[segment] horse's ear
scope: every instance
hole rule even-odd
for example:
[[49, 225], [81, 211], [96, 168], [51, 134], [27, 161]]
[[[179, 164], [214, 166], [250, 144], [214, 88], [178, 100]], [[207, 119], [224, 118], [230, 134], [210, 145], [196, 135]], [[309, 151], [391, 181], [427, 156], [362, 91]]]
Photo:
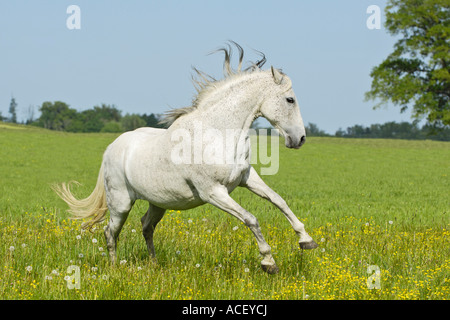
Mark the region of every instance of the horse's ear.
[[283, 76], [277, 69], [272, 66], [271, 65], [272, 76], [273, 74], [274, 82], [278, 85], [280, 85], [281, 84], [283, 80]]

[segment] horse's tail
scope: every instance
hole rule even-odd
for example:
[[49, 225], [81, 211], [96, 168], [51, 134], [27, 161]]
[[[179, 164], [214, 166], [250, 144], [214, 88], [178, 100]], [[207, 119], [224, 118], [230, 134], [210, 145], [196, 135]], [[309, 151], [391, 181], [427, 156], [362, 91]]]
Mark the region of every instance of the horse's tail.
[[90, 218], [90, 220], [85, 222], [81, 225], [83, 229], [90, 229], [97, 223], [104, 221], [107, 210], [106, 195], [104, 183], [104, 176], [103, 163], [99, 172], [96, 186], [90, 195], [86, 198], [82, 199], [78, 199], [74, 197], [70, 190], [71, 183], [80, 184], [74, 180], [68, 183], [63, 183], [59, 185], [53, 185], [52, 188], [58, 195], [63, 200], [67, 203], [70, 208], [69, 212], [71, 213], [73, 219], [86, 219]]

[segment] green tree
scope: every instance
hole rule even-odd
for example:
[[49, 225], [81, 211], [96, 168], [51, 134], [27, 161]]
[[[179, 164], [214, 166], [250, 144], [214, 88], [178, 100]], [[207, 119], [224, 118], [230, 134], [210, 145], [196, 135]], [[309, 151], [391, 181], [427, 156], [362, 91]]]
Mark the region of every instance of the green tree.
[[43, 103], [39, 110], [42, 113], [37, 121], [37, 125], [48, 129], [55, 130], [64, 130], [73, 131], [75, 130], [70, 130], [71, 126], [77, 120], [78, 116], [76, 110], [71, 108], [65, 103], [60, 101], [50, 102], [47, 101]]
[[106, 123], [101, 130], [101, 132], [116, 133], [123, 132], [122, 126], [120, 122], [116, 121], [111, 121], [107, 123]]
[[103, 127], [105, 123], [102, 120], [99, 114], [93, 109], [88, 109], [81, 112], [81, 116], [83, 125], [81, 131], [84, 132], [100, 132]]
[[10, 122], [13, 123], [17, 123], [17, 104], [14, 97], [12, 97], [11, 100], [9, 110], [10, 115], [11, 113]]
[[94, 110], [99, 116], [101, 120], [106, 122], [113, 121], [120, 121], [121, 117], [121, 111], [117, 109], [118, 108], [114, 105], [101, 104], [101, 106], [94, 106]]
[[126, 114], [121, 120], [120, 122], [122, 127], [124, 131], [131, 131], [141, 127], [145, 127], [146, 126], [146, 122], [139, 115], [135, 114]]
[[385, 26], [390, 34], [399, 38], [395, 45], [394, 50], [381, 64], [373, 68], [371, 72], [372, 81], [371, 90], [365, 94], [366, 100], [382, 100], [374, 108], [380, 107], [390, 101], [395, 105], [400, 106], [402, 112], [412, 107], [414, 119], [421, 119], [426, 117], [429, 124], [435, 127], [441, 127], [450, 125], [450, 108], [449, 104], [450, 92], [450, 52], [449, 48], [450, 30], [450, 2], [446, 0], [389, 0], [385, 10], [386, 19]]
[[308, 124], [305, 128], [306, 132], [306, 136], [327, 136], [326, 132], [320, 129], [319, 128], [316, 124], [312, 123], [308, 123]]
[[95, 106], [91, 109], [84, 110], [81, 114], [81, 117], [83, 125], [80, 131], [87, 132], [100, 132], [106, 123], [113, 121], [118, 122], [121, 118], [121, 111], [117, 109], [114, 105], [110, 106], [110, 105], [103, 104], [100, 106]]
[[146, 122], [146, 126], [149, 127], [162, 128], [165, 126], [159, 123], [160, 117], [160, 115], [156, 115], [152, 113], [148, 115], [146, 114], [144, 114], [140, 117]]
[[353, 138], [372, 138], [395, 139], [428, 139], [446, 141], [450, 141], [450, 127], [445, 127], [437, 132], [433, 131], [433, 126], [429, 124], [425, 125], [420, 129], [417, 122], [410, 123], [406, 122], [397, 123], [395, 122], [387, 122], [383, 124], [373, 124], [369, 127], [365, 127], [360, 125], [355, 125], [351, 127], [348, 127], [346, 131], [340, 128], [335, 135], [336, 137]]

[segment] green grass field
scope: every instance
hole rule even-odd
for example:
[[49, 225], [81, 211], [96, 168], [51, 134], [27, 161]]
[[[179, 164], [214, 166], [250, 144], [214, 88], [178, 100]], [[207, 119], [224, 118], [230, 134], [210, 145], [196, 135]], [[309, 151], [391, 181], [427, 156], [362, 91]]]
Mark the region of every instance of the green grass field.
[[[303, 251], [298, 248], [298, 239], [288, 222], [274, 206], [243, 189], [235, 190], [231, 196], [258, 218], [264, 235], [271, 247], [281, 273], [268, 276], [260, 267], [260, 258], [253, 234], [236, 219], [209, 205], [182, 212], [168, 211], [155, 232], [156, 263], [148, 259], [146, 245], [141, 233], [140, 218], [147, 209], [146, 203], [137, 201], [121, 233], [118, 246], [118, 265], [109, 264], [102, 224], [92, 233], [80, 231], [81, 221], [68, 219], [67, 207], [50, 189], [51, 183], [76, 180], [83, 184], [75, 190], [78, 196], [87, 196], [95, 185], [103, 151], [117, 136], [112, 134], [71, 134], [0, 123], [0, 290], [2, 299], [339, 299], [450, 299], [450, 142], [340, 139], [336, 138], [308, 138], [307, 143], [299, 151], [280, 147], [280, 169], [277, 175], [263, 177], [267, 184], [280, 194], [305, 225], [307, 230], [320, 246], [314, 251]], [[69, 289], [67, 277], [75, 275], [69, 266], [79, 266], [79, 288]], [[377, 267], [379, 274], [372, 273]]]

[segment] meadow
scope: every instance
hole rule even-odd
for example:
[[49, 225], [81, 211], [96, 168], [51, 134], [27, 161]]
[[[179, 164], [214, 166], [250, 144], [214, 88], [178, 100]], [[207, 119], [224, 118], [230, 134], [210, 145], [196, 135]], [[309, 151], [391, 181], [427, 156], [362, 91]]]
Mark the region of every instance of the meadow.
[[[304, 224], [306, 229], [320, 246], [313, 251], [302, 251], [298, 246], [298, 238], [281, 212], [270, 203], [243, 189], [236, 189], [231, 196], [258, 218], [263, 233], [272, 250], [280, 272], [274, 276], [264, 273], [260, 266], [260, 257], [253, 234], [236, 219], [209, 205], [186, 211], [168, 211], [156, 229], [155, 238], [156, 262], [149, 260], [141, 229], [140, 218], [148, 208], [146, 202], [136, 202], [119, 238], [117, 265], [110, 265], [101, 223], [92, 233], [81, 230], [81, 221], [69, 219], [66, 206], [50, 188], [51, 183], [76, 180], [82, 184], [74, 189], [78, 196], [87, 196], [95, 185], [102, 155], [107, 145], [117, 138], [116, 134], [72, 134], [16, 125], [0, 123], [0, 299], [306, 299], [310, 300], [331, 299], [450, 299], [450, 142], [369, 139], [309, 138], [300, 150], [288, 150], [280, 143], [280, 166], [278, 174], [263, 177], [267, 184], [280, 194]], [[79, 276], [78, 286], [67, 278], [74, 276], [75, 265]]]

